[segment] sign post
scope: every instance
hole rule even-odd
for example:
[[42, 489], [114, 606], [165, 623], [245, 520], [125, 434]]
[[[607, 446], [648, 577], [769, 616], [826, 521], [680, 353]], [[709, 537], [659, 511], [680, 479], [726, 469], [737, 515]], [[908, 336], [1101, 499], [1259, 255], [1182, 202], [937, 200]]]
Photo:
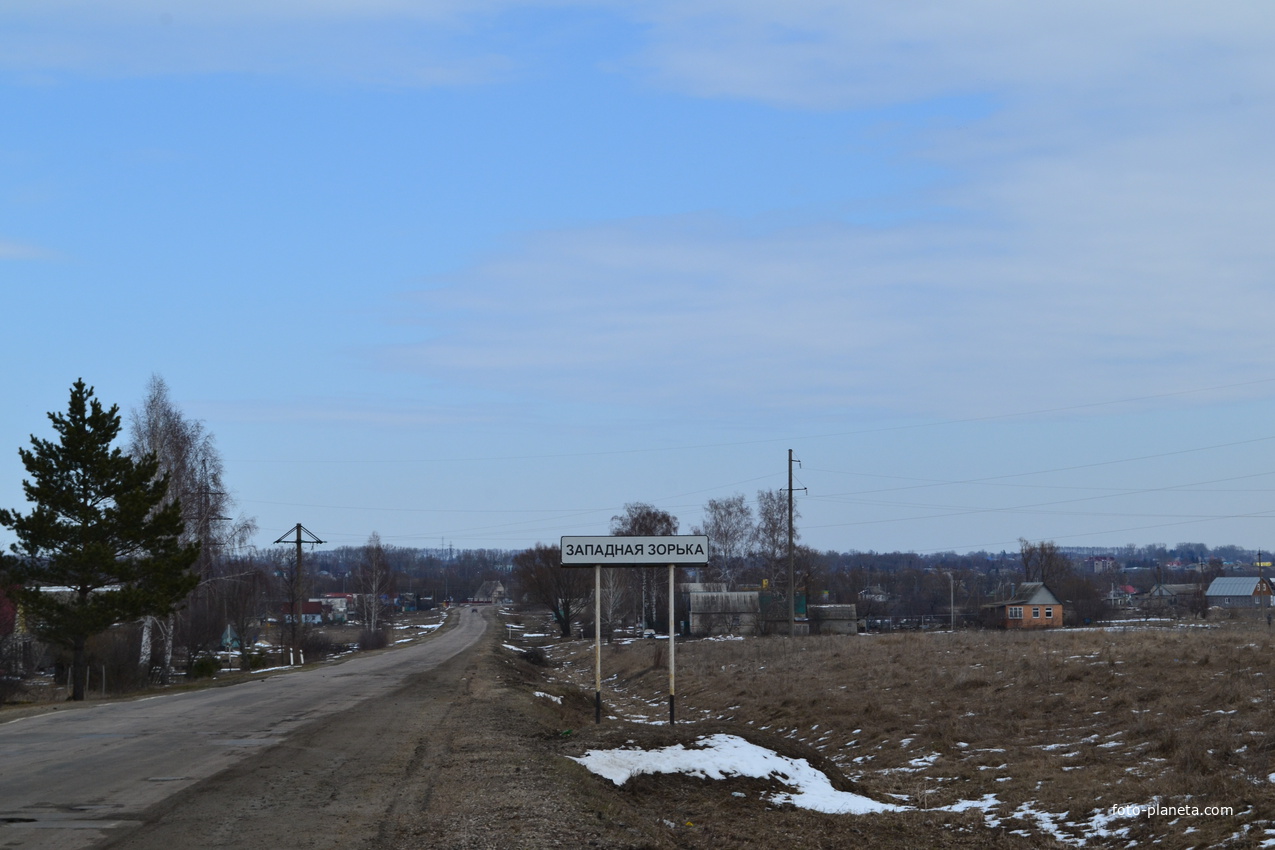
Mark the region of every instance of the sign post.
[[671, 564], [668, 568], [669, 598], [669, 622], [668, 626], [669, 634], [669, 721], [672, 726], [675, 721], [675, 644], [676, 627], [675, 612], [675, 567]]
[[601, 537], [597, 536], [562, 536], [561, 541], [561, 567], [566, 568], [595, 567], [595, 723], [601, 722], [601, 570], [602, 566], [649, 567], [668, 566], [669, 712], [670, 726], [675, 722], [675, 642], [677, 627], [675, 611], [675, 574], [677, 566], [702, 566], [708, 564], [709, 538], [704, 535], [676, 535], [672, 536]]
[[595, 676], [595, 723], [600, 723], [601, 717], [601, 601], [601, 565], [595, 565]]

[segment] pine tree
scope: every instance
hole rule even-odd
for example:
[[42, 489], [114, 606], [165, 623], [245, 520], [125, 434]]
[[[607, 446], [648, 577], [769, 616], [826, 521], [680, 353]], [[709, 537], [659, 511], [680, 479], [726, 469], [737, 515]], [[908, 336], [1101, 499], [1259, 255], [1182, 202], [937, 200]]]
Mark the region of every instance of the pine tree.
[[112, 445], [122, 429], [117, 405], [107, 411], [80, 379], [72, 386], [67, 414], [49, 413], [58, 442], [31, 437], [32, 449], [18, 449], [30, 479], [22, 482], [25, 497], [35, 507], [28, 515], [0, 509], [0, 525], [13, 530], [19, 541], [11, 546], [8, 574], [21, 588], [17, 594], [28, 624], [39, 637], [73, 651], [73, 700], [83, 700], [86, 640], [118, 623], [149, 615], [164, 616], [183, 600], [198, 582], [191, 569], [199, 554], [199, 544], [183, 545], [179, 539], [183, 529], [180, 503], [164, 503], [169, 477], [159, 475], [155, 456], [135, 460]]

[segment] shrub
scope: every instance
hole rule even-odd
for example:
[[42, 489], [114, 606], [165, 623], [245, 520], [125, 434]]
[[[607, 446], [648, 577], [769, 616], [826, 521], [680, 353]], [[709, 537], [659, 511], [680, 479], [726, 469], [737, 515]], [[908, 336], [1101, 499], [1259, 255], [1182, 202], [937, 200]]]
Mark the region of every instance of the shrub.
[[302, 636], [301, 646], [305, 659], [309, 662], [321, 660], [333, 654], [335, 645], [331, 638], [316, 630], [307, 632]]
[[4, 705], [7, 702], [12, 702], [15, 698], [26, 694], [26, 689], [23, 680], [17, 676], [0, 674], [0, 705]]
[[187, 675], [187, 679], [211, 678], [221, 670], [221, 662], [216, 656], [206, 655], [197, 658], [191, 663]]
[[271, 660], [265, 651], [258, 649], [253, 649], [243, 653], [241, 657], [241, 669], [245, 671], [249, 671], [261, 669], [270, 665]]
[[358, 648], [365, 651], [385, 648], [389, 643], [389, 637], [386, 631], [382, 630], [371, 630], [365, 629], [360, 632], [358, 644]]

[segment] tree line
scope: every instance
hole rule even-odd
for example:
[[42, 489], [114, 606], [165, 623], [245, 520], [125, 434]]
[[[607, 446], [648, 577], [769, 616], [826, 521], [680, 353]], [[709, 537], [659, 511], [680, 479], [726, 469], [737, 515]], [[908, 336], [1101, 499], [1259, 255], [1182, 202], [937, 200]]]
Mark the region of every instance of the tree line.
[[[127, 451], [116, 444], [124, 429], [118, 406], [105, 407], [81, 379], [72, 386], [67, 411], [47, 414], [56, 439], [31, 438], [31, 447], [18, 449], [27, 476], [21, 484], [31, 510], [0, 509], [0, 524], [18, 539], [0, 558], [0, 638], [15, 631], [16, 606], [23, 612], [25, 630], [68, 653], [74, 699], [83, 699], [89, 642], [112, 627], [133, 622], [139, 631], [134, 665], [142, 677], [167, 681], [176, 651], [190, 662], [233, 636], [246, 654], [265, 618], [287, 601], [294, 611], [307, 592], [342, 591], [358, 594], [365, 643], [376, 642], [401, 596], [464, 600], [484, 581], [505, 578], [511, 566], [516, 592], [549, 608], [566, 636], [592, 593], [591, 570], [562, 570], [557, 547], [538, 544], [527, 550], [429, 550], [385, 545], [374, 531], [365, 545], [308, 554], [301, 575], [287, 550], [258, 551], [250, 545], [256, 521], [234, 513], [215, 441], [202, 422], [189, 419], [175, 406], [163, 378], [152, 376], [143, 404], [130, 415]], [[759, 490], [751, 503], [742, 493], [709, 500], [691, 533], [709, 537], [711, 554], [704, 570], [684, 571], [685, 578], [725, 589], [761, 588], [776, 605], [797, 593], [818, 602], [856, 602], [864, 611], [938, 612], [959, 592], [966, 606], [993, 600], [1018, 580], [1045, 580], [1076, 609], [1101, 613], [1100, 580], [1077, 572], [1078, 551], [1022, 540], [1018, 552], [993, 554], [820, 552], [796, 543], [794, 587], [788, 587], [789, 502], [784, 490]], [[650, 570], [607, 569], [601, 596], [604, 623], [666, 629], [667, 584]], [[1224, 562], [1254, 557], [1252, 550], [1183, 543], [1121, 548], [1113, 553], [1125, 568], [1143, 571], [1134, 581], [1173, 581], [1175, 564], [1206, 564], [1216, 572]], [[619, 536], [675, 535], [679, 519], [654, 505], [634, 501], [611, 519], [610, 533]], [[16, 666], [0, 644], [0, 674]]]
[[[279, 643], [310, 654], [323, 650], [324, 637], [300, 624], [308, 598], [327, 592], [345, 592], [354, 598], [353, 618], [363, 626], [359, 641], [363, 647], [385, 646], [394, 612], [406, 598], [467, 599], [482, 581], [501, 576], [513, 553], [492, 550], [448, 551], [443, 559], [419, 550], [384, 545], [375, 531], [364, 546], [306, 553], [299, 572], [291, 547], [259, 550], [250, 544], [257, 529], [254, 519], [235, 514], [213, 434], [178, 410], [162, 377], [152, 376], [142, 404], [129, 415], [126, 441], [124, 419], [117, 405], [105, 406], [81, 378], [71, 388], [67, 411], [48, 413], [54, 439], [32, 436], [30, 447], [18, 449], [26, 474], [22, 485], [30, 510], [0, 509], [0, 524], [17, 538], [0, 557], [0, 700], [16, 678], [50, 662], [67, 671], [73, 700], [85, 698], [91, 655], [96, 667], [110, 662], [112, 684], [122, 686], [168, 682], [179, 657], [189, 673], [212, 652], [230, 644], [238, 648], [244, 664], [261, 656], [255, 647], [270, 620], [281, 622]], [[57, 650], [51, 660], [40, 647]]]

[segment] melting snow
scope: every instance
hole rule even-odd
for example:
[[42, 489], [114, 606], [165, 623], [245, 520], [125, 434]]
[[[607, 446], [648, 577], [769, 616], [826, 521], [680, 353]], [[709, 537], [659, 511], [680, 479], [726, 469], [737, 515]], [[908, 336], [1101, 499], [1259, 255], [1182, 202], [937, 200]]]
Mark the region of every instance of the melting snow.
[[679, 744], [653, 751], [634, 749], [593, 750], [573, 759], [594, 773], [621, 785], [632, 776], [649, 773], [682, 773], [703, 778], [720, 779], [736, 776], [758, 778], [771, 778], [795, 790], [771, 794], [770, 801], [832, 814], [845, 813], [859, 814], [905, 810], [905, 807], [881, 803], [864, 796], [834, 789], [826, 775], [812, 767], [806, 760], [785, 757], [733, 735], [718, 734], [699, 738], [694, 749]]

